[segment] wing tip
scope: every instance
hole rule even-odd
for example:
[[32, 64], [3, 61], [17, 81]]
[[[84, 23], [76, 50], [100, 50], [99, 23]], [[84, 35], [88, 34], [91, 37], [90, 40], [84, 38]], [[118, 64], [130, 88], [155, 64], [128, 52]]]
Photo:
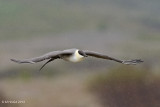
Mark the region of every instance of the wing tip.
[[130, 65], [134, 65], [144, 62], [143, 60], [139, 59], [133, 59], [135, 60], [130, 60], [122, 61], [123, 64]]
[[13, 59], [9, 59], [12, 61], [20, 64], [22, 62], [19, 60]]
[[19, 64], [24, 63], [29, 63], [34, 64], [36, 62], [30, 61], [24, 61], [13, 59], [9, 59], [12, 61]]

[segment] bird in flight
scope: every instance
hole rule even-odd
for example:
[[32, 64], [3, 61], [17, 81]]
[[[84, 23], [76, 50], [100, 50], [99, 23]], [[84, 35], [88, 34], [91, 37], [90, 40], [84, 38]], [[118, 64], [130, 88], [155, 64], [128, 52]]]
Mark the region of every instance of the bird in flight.
[[133, 65], [143, 62], [141, 59], [127, 60], [121, 60], [111, 57], [108, 56], [103, 54], [92, 51], [85, 50], [73, 49], [66, 49], [68, 50], [57, 51], [53, 51], [45, 54], [41, 56], [28, 59], [21, 60], [11, 59], [11, 61], [21, 64], [19, 63], [30, 63], [32, 64], [46, 60], [48, 60], [47, 62], [43, 64], [41, 68], [40, 67], [39, 71], [47, 64], [52, 61], [56, 59], [62, 59], [66, 61], [73, 62], [77, 62], [81, 61], [87, 57], [90, 56], [103, 59], [111, 60], [124, 64], [131, 65], [131, 64]]

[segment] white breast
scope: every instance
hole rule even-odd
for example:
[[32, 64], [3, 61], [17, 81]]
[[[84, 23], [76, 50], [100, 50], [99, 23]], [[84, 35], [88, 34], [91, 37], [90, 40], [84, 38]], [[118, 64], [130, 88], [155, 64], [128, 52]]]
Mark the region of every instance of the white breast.
[[65, 58], [65, 60], [72, 62], [78, 62], [83, 60], [84, 58], [85, 57], [81, 55], [77, 52], [79, 51], [77, 49], [74, 54], [69, 57]]

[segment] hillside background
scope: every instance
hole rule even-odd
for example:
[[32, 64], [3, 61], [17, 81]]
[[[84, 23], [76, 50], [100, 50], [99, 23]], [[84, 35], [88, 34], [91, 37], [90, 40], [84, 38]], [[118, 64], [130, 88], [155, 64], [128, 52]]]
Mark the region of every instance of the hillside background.
[[[127, 67], [131, 71], [132, 67], [137, 71], [147, 71], [147, 78], [156, 76], [158, 78], [160, 74], [159, 70], [160, 58], [160, 0], [78, 0], [5, 0], [1, 0], [0, 3], [0, 76], [0, 90], [2, 94], [0, 100], [25, 100], [25, 104], [11, 104], [13, 106], [28, 107], [33, 107], [37, 106], [42, 107], [46, 106], [65, 107], [96, 107], [107, 106], [100, 101], [101, 97], [97, 97], [97, 94], [92, 93], [89, 88], [91, 84], [101, 84], [98, 82], [93, 82], [97, 80], [95, 76], [101, 74], [109, 72], [114, 68], [122, 69]], [[38, 63], [34, 65], [27, 64], [19, 65], [10, 61], [10, 58], [14, 58], [19, 59], [35, 57], [51, 51], [67, 49], [65, 48], [77, 48], [87, 50], [97, 51], [119, 59], [129, 59], [140, 58], [144, 60], [144, 63], [136, 66], [126, 66], [110, 61], [93, 58], [94, 59], [89, 58], [82, 62], [75, 64], [58, 60], [47, 65], [42, 72], [36, 72], [43, 63]], [[2, 104], [3, 107], [8, 107], [10, 104]], [[152, 80], [152, 84], [157, 83], [158, 80]], [[108, 107], [114, 107], [116, 106], [108, 103]], [[160, 95], [160, 91], [156, 91], [156, 95]], [[148, 80], [143, 83], [148, 84]], [[160, 98], [159, 96], [155, 97], [152, 98]], [[121, 107], [125, 107], [123, 103]], [[128, 72], [124, 72], [125, 75]]]

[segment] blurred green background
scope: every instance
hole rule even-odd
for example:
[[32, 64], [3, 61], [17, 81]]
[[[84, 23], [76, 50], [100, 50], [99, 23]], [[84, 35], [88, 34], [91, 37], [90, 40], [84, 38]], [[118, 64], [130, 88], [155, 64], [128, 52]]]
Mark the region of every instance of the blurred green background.
[[[0, 0], [0, 81], [0, 107], [36, 107], [34, 106], [43, 107], [48, 107], [160, 107], [160, 78], [160, 66], [160, 13], [160, 0], [75, 0]], [[141, 58], [145, 62], [135, 66], [128, 66], [113, 62], [94, 58], [88, 58], [84, 61], [79, 63], [71, 63], [59, 60], [58, 60], [47, 65], [41, 72], [36, 72], [43, 63], [18, 65], [10, 61], [10, 58], [22, 59], [41, 55], [48, 52], [58, 50], [62, 50], [67, 48], [77, 48], [87, 50], [97, 51], [119, 59], [128, 59]], [[26, 103], [16, 104], [11, 103], [5, 104], [1, 102], [6, 100], [9, 101], [24, 101]]]

